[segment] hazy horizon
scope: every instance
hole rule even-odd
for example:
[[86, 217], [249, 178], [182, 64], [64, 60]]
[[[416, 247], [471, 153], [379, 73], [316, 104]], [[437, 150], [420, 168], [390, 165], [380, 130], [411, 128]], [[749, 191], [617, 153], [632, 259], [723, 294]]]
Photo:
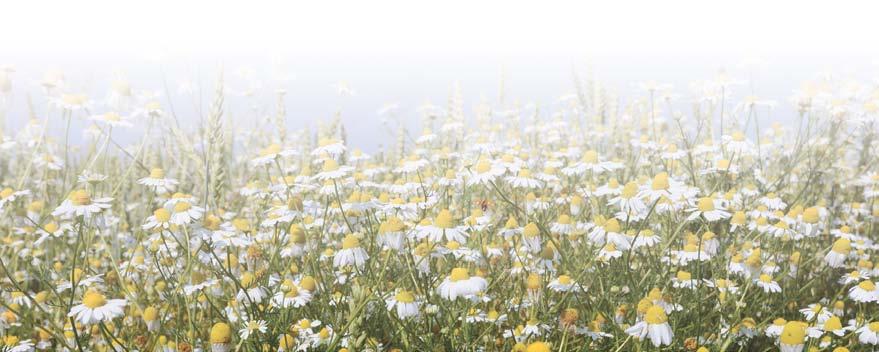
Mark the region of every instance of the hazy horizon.
[[[50, 56], [31, 59], [21, 53], [4, 59], [3, 65], [11, 65], [13, 92], [7, 99], [6, 129], [19, 129], [27, 120], [27, 94], [33, 99], [37, 116], [44, 117], [46, 102], [39, 83], [46, 71], [53, 70], [63, 71], [74, 93], [84, 93], [100, 104], [114, 79], [125, 79], [135, 92], [150, 91], [161, 95], [160, 101], [165, 104], [169, 93], [176, 113], [184, 126], [192, 126], [199, 121], [199, 109], [208, 109], [219, 74], [223, 72], [227, 94], [225, 109], [230, 118], [243, 127], [254, 125], [254, 117], [274, 113], [277, 90], [284, 89], [288, 128], [297, 129], [332, 120], [338, 111], [353, 146], [373, 152], [389, 138], [378, 111], [392, 104], [398, 106], [397, 113], [416, 136], [421, 132], [416, 120], [418, 107], [428, 103], [444, 109], [454, 86], [459, 84], [468, 117], [476, 103], [487, 102], [497, 107], [503, 80], [505, 107], [537, 106], [543, 118], [551, 115], [560, 97], [574, 92], [574, 71], [583, 80], [593, 78], [623, 103], [644, 97], [637, 84], [649, 80], [671, 84], [676, 97], [674, 110], [688, 115], [692, 92], [689, 83], [713, 79], [721, 72], [744, 83], [732, 89], [731, 96], [737, 98], [751, 95], [778, 103], [771, 116], [764, 117], [770, 122], [792, 121], [795, 113], [788, 99], [802, 83], [823, 74], [832, 74], [866, 83], [876, 79], [877, 66], [868, 56], [852, 57], [842, 66], [842, 57], [831, 55], [794, 60], [784, 55], [762, 57], [720, 54], [706, 57], [658, 55], [652, 57], [600, 55], [568, 56], [557, 54], [527, 56], [485, 55], [460, 58], [424, 55], [400, 58], [390, 55], [333, 56], [328, 58], [274, 55], [172, 55], [161, 58], [145, 58], [132, 55], [108, 58], [53, 60]], [[116, 131], [121, 144], [137, 136], [135, 131]], [[339, 94], [339, 84], [345, 84], [351, 92]], [[102, 113], [107, 109], [99, 105], [93, 113]], [[56, 115], [49, 125], [62, 122]], [[56, 135], [61, 132], [56, 125], [52, 133]], [[258, 104], [260, 112], [252, 110]]]
[[[339, 110], [353, 145], [372, 151], [387, 138], [376, 112], [388, 104], [399, 104], [399, 112], [414, 129], [415, 108], [427, 102], [444, 107], [454, 84], [459, 84], [468, 114], [479, 101], [497, 102], [503, 73], [505, 104], [536, 104], [544, 115], [550, 114], [558, 97], [574, 92], [572, 73], [575, 69], [583, 80], [592, 76], [625, 102], [638, 97], [637, 83], [650, 80], [671, 84], [684, 105], [689, 96], [689, 82], [714, 78], [720, 70], [737, 79], [754, 80], [731, 93], [736, 99], [750, 94], [779, 103], [769, 120], [789, 121], [793, 112], [786, 100], [803, 81], [828, 73], [867, 82], [876, 80], [879, 47], [872, 46], [870, 2], [851, 2], [848, 7], [827, 8], [796, 3], [747, 1], [723, 8], [722, 16], [712, 5], [692, 0], [673, 4], [552, 2], [539, 9], [524, 4], [451, 2], [442, 6], [421, 6], [405, 2], [385, 1], [378, 4], [292, 3], [247, 7], [194, 3], [120, 4], [96, 0], [83, 5], [22, 3], [10, 8], [11, 17], [0, 26], [0, 65], [12, 65], [13, 92], [8, 103], [7, 128], [19, 128], [27, 118], [26, 92], [32, 95], [39, 116], [44, 110], [37, 82], [49, 68], [64, 71], [75, 88], [95, 99], [102, 99], [113, 77], [126, 77], [134, 90], [165, 91], [165, 78], [179, 117], [185, 121], [197, 120], [198, 105], [207, 106], [218, 75], [222, 69], [230, 92], [226, 111], [243, 124], [248, 124], [249, 102], [234, 95], [255, 85], [238, 74], [247, 69], [260, 84], [258, 103], [266, 109], [274, 107], [276, 90], [284, 88], [288, 127], [295, 128], [331, 119]], [[181, 79], [205, 89], [200, 102], [176, 95]], [[345, 81], [356, 95], [340, 97], [334, 86]], [[764, 62], [746, 69], [744, 62]], [[82, 11], [91, 4], [95, 11]], [[690, 113], [685, 104], [680, 112]]]

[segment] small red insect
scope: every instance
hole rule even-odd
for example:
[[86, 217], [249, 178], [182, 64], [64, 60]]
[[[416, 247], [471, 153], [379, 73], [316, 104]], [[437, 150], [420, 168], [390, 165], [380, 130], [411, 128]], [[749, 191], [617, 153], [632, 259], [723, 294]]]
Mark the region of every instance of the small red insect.
[[492, 202], [487, 199], [481, 199], [474, 202], [476, 206], [480, 207], [483, 212], [487, 211], [493, 204], [492, 203]]

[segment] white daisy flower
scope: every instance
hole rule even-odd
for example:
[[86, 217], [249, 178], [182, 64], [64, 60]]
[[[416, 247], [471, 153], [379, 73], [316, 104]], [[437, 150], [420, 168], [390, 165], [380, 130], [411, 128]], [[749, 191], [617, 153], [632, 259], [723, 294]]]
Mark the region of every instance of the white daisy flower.
[[12, 203], [19, 198], [30, 194], [29, 190], [16, 191], [11, 188], [7, 187], [0, 191], [0, 209], [5, 209], [6, 205]]
[[133, 125], [127, 116], [123, 116], [115, 112], [108, 112], [103, 114], [90, 116], [90, 119], [94, 121], [100, 122], [112, 127], [132, 127]]
[[698, 200], [697, 207], [688, 209], [690, 213], [687, 219], [691, 221], [701, 217], [708, 222], [713, 222], [729, 218], [731, 214], [717, 204], [718, 202], [714, 199], [707, 197], [703, 197]]
[[178, 183], [177, 180], [165, 177], [165, 173], [163, 169], [159, 168], [152, 168], [148, 176], [138, 180], [139, 184], [154, 188], [157, 194], [164, 194], [173, 191]]
[[394, 310], [397, 315], [400, 319], [405, 319], [419, 316], [420, 305], [411, 291], [404, 290], [400, 290], [394, 295], [386, 300], [386, 306], [388, 310]]
[[875, 345], [879, 345], [879, 322], [872, 322], [865, 325], [856, 330], [858, 337], [859, 342], [866, 344]]
[[670, 345], [674, 335], [668, 322], [668, 319], [665, 311], [662, 307], [654, 305], [649, 308], [645, 314], [643, 319], [625, 330], [626, 333], [639, 339], [649, 338], [652, 344], [656, 347], [664, 345]]
[[329, 139], [323, 139], [319, 141], [319, 146], [311, 151], [311, 156], [316, 156], [329, 155], [335, 158], [342, 154], [347, 150], [343, 142], [335, 140]]
[[279, 307], [285, 308], [294, 307], [296, 308], [304, 306], [310, 302], [312, 298], [312, 294], [307, 290], [301, 288], [291, 281], [285, 280], [281, 286], [281, 290], [274, 295], [272, 299], [273, 304]]
[[72, 307], [68, 315], [70, 317], [74, 317], [75, 320], [83, 324], [88, 325], [109, 321], [124, 314], [123, 310], [126, 304], [126, 300], [122, 299], [113, 299], [107, 300], [104, 295], [94, 290], [88, 290], [84, 295], [81, 304]]
[[256, 333], [264, 334], [267, 330], [267, 325], [266, 321], [262, 320], [249, 320], [239, 331], [239, 335], [242, 340], [246, 340], [252, 335]]
[[879, 292], [874, 282], [870, 280], [864, 280], [857, 285], [849, 289], [849, 297], [855, 301], [863, 303], [870, 302], [874, 302], [879, 300]]
[[772, 280], [771, 276], [765, 274], [761, 274], [757, 280], [754, 282], [767, 293], [778, 293], [782, 290], [780, 286], [776, 281]]
[[517, 175], [513, 176], [507, 176], [505, 179], [509, 184], [515, 188], [536, 189], [542, 187], [543, 183], [539, 180], [535, 178], [532, 178], [531, 172], [528, 168], [524, 168], [519, 170]]
[[473, 299], [479, 293], [483, 291], [487, 286], [486, 280], [477, 276], [471, 277], [467, 269], [458, 267], [452, 270], [450, 275], [445, 278], [438, 288], [438, 292], [441, 297], [450, 300], [454, 300], [460, 297]]
[[52, 213], [53, 216], [67, 219], [75, 217], [83, 217], [88, 219], [97, 214], [98, 214], [111, 207], [112, 198], [102, 198], [92, 199], [87, 191], [83, 190], [77, 190], [70, 192], [67, 198]]
[[342, 249], [337, 252], [333, 258], [333, 266], [336, 267], [352, 266], [360, 268], [364, 265], [369, 258], [369, 256], [365, 250], [360, 247], [359, 238], [352, 234], [350, 234], [345, 236], [342, 242]]

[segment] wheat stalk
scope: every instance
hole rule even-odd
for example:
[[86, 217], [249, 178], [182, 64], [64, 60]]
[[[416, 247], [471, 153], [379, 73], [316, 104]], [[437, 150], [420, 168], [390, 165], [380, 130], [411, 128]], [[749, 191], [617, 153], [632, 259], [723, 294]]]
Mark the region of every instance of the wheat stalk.
[[215, 91], [214, 99], [211, 105], [205, 133], [207, 141], [205, 144], [206, 148], [204, 155], [205, 185], [204, 204], [207, 209], [209, 200], [214, 200], [214, 207], [219, 207], [222, 196], [222, 190], [226, 177], [225, 169], [222, 165], [224, 160], [223, 151], [224, 137], [222, 120], [224, 99], [223, 75], [221, 71]]

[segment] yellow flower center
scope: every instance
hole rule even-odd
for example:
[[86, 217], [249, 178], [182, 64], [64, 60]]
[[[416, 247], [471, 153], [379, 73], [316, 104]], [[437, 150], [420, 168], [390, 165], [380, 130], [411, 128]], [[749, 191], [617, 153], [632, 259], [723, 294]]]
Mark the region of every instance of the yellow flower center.
[[742, 132], [738, 131], [737, 131], [733, 133], [732, 136], [733, 141], [740, 142], [745, 140], [745, 136]]
[[335, 160], [330, 158], [325, 160], [323, 166], [323, 171], [326, 172], [330, 172], [335, 171], [339, 169], [339, 165], [338, 164]]
[[16, 345], [17, 345], [20, 339], [16, 336], [12, 335], [9, 335], [4, 338], [3, 339], [3, 344], [8, 347], [11, 348]]
[[434, 221], [435, 226], [446, 229], [454, 227], [453, 221], [451, 213], [448, 209], [443, 209], [438, 214]]
[[668, 173], [662, 172], [654, 176], [651, 186], [653, 190], [667, 190], [670, 186], [669, 187]]
[[7, 187], [0, 191], [0, 198], [4, 198], [3, 199], [10, 197], [14, 192], [14, 190], [10, 188]]
[[662, 293], [660, 289], [658, 288], [654, 288], [648, 293], [647, 298], [654, 301], [659, 300], [662, 298]]
[[342, 242], [342, 247], [343, 249], [347, 249], [358, 248], [359, 246], [359, 239], [355, 236], [352, 234], [348, 234], [350, 235], [346, 235]]
[[62, 96], [62, 100], [65, 104], [72, 105], [79, 105], [83, 104], [87, 100], [87, 96], [80, 94], [63, 94]]
[[395, 296], [396, 301], [404, 303], [410, 303], [414, 302], [414, 295], [410, 292], [412, 291], [400, 290]]
[[610, 188], [615, 189], [620, 187], [619, 182], [617, 179], [613, 178], [611, 178], [608, 182], [607, 187]]
[[758, 225], [763, 226], [768, 224], [768, 219], [765, 217], [762, 217], [758, 218], [757, 221], [756, 221]]
[[59, 225], [55, 222], [50, 222], [43, 227], [46, 232], [52, 233], [56, 232], [59, 228]]
[[698, 200], [698, 207], [699, 211], [703, 212], [707, 212], [715, 210], [714, 202], [713, 199], [707, 197], [703, 197]]
[[732, 217], [731, 222], [732, 224], [741, 225], [745, 224], [746, 222], [746, 215], [745, 213], [741, 211], [737, 211]]
[[121, 120], [121, 116], [117, 113], [113, 112], [107, 112], [109, 113], [104, 114], [104, 119], [107, 121], [119, 121]]
[[305, 276], [300, 282], [300, 287], [308, 291], [314, 291], [316, 288], [317, 283], [316, 282], [314, 278], [310, 276]]
[[237, 218], [232, 220], [232, 223], [235, 228], [239, 231], [246, 232], [250, 231], [250, 222], [246, 219], [241, 218]]
[[823, 327], [825, 331], [834, 331], [842, 329], [840, 318], [836, 316], [831, 316], [830, 318], [826, 320]]
[[649, 324], [654, 325], [667, 323], [668, 318], [664, 310], [661, 306], [655, 305], [647, 309], [644, 320]]
[[279, 337], [279, 348], [284, 351], [292, 351], [295, 349], [296, 345], [296, 340], [292, 335], [288, 334], [284, 334]]
[[290, 284], [286, 285], [287, 291], [286, 296], [291, 298], [294, 297], [298, 296], [299, 292], [298, 287], [297, 289], [296, 285], [291, 282]]
[[152, 168], [150, 172], [149, 177], [155, 179], [163, 179], [165, 174], [163, 169], [159, 168]]
[[231, 328], [228, 324], [222, 323], [217, 323], [212, 326], [210, 333], [210, 337], [209, 339], [211, 344], [227, 344], [231, 342]]
[[876, 286], [873, 282], [869, 280], [866, 280], [861, 282], [858, 286], [862, 289], [866, 291], [872, 291], [876, 290]]
[[481, 174], [487, 172], [491, 170], [491, 164], [488, 160], [482, 159], [477, 163], [476, 168], [476, 172]]
[[537, 290], [541, 288], [542, 286], [542, 281], [540, 276], [534, 273], [533, 273], [528, 276], [528, 277], [526, 281], [526, 287], [531, 290]]
[[28, 211], [35, 212], [39, 212], [43, 210], [46, 204], [42, 201], [37, 200], [32, 202], [28, 205]]
[[184, 201], [180, 201], [175, 204], [174, 209], [175, 212], [183, 212], [188, 211], [192, 207], [190, 203]]
[[71, 273], [71, 282], [78, 282], [84, 274], [83, 270], [76, 268]]
[[460, 267], [452, 269], [451, 273], [449, 277], [450, 281], [455, 282], [469, 279], [470, 278], [468, 270], [465, 268], [461, 268]]
[[523, 234], [527, 237], [534, 237], [538, 236], [540, 231], [538, 227], [535, 223], [531, 222], [525, 226], [523, 230]]
[[853, 279], [857, 279], [860, 278], [860, 272], [856, 270], [853, 270], [848, 276]]
[[282, 147], [278, 144], [271, 144], [265, 148], [260, 151], [260, 155], [263, 156], [267, 156], [279, 153], [281, 151]]
[[692, 279], [692, 275], [690, 272], [682, 271], [678, 271], [676, 275], [676, 278], [681, 281], [688, 281]]
[[563, 215], [560, 215], [557, 222], [561, 224], [565, 224], [566, 225], [571, 224], [571, 220], [570, 216], [566, 214], [561, 214]]
[[146, 308], [143, 312], [142, 316], [145, 321], [155, 321], [158, 317], [158, 310], [151, 306]]
[[526, 347], [525, 352], [549, 352], [551, 351], [550, 347], [547, 343], [541, 342], [535, 342], [530, 344]]
[[509, 217], [505, 224], [505, 228], [508, 229], [513, 229], [518, 227], [518, 221], [513, 217]]
[[842, 254], [847, 254], [850, 252], [851, 248], [851, 241], [842, 237], [834, 242], [832, 249], [834, 252]]
[[567, 275], [560, 275], [558, 278], [558, 282], [561, 284], [566, 285], [570, 285], [572, 281], [572, 279]]
[[814, 224], [818, 222], [819, 218], [819, 212], [818, 208], [814, 207], [809, 207], [811, 208], [806, 208], [803, 213], [803, 221], [807, 223]]
[[95, 291], [89, 290], [91, 291], [86, 292], [83, 298], [82, 304], [87, 307], [92, 309], [104, 306], [106, 303], [105, 297], [101, 294]]
[[621, 228], [619, 222], [619, 221], [614, 218], [612, 218], [607, 221], [604, 225], [604, 227], [607, 232], [618, 233], [620, 232]]
[[80, 206], [87, 205], [91, 204], [91, 199], [87, 191], [83, 190], [76, 190], [70, 193], [69, 198], [74, 205]]
[[635, 182], [628, 182], [624, 187], [621, 193], [621, 197], [628, 199], [633, 198], [637, 195], [638, 191], [638, 184]]
[[796, 321], [792, 321], [786, 323], [784, 327], [780, 336], [780, 343], [788, 345], [800, 345], [804, 343], [806, 335], [806, 324], [802, 322]]
[[589, 163], [592, 164], [597, 163], [599, 158], [599, 154], [594, 150], [590, 150], [586, 152], [585, 152], [582, 159], [585, 163]]
[[245, 288], [250, 288], [255, 282], [255, 277], [252, 273], [248, 272], [246, 272], [241, 275], [240, 282], [241, 286]]
[[156, 220], [157, 221], [162, 223], [167, 222], [170, 220], [171, 215], [169, 211], [167, 209], [163, 208], [159, 208], [154, 211], [154, 216]]

